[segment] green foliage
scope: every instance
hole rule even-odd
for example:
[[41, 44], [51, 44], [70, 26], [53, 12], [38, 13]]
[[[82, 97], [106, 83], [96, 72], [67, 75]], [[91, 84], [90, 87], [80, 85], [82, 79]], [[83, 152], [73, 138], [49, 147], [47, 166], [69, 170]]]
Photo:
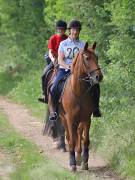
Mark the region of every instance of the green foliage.
[[41, 0], [38, 1], [34, 0], [28, 0], [30, 1], [22, 0], [18, 1], [18, 0], [11, 1], [7, 0], [1, 0], [0, 3], [1, 29], [0, 31], [1, 35], [1, 42], [2, 42], [1, 46], [3, 54], [3, 55], [0, 61], [3, 62], [3, 57], [7, 63], [23, 64], [24, 67], [28, 69], [33, 67], [33, 66], [37, 68], [41, 67], [41, 63], [39, 60], [43, 57], [43, 53], [45, 49], [44, 45], [45, 43], [45, 33], [46, 33], [44, 20], [43, 19], [43, 14], [42, 14], [44, 7], [44, 2]]
[[[81, 33], [81, 39], [82, 39], [91, 43], [91, 44], [95, 41], [97, 41], [98, 47], [98, 53], [103, 62], [108, 60], [106, 59], [105, 52], [107, 50], [108, 46], [108, 36], [110, 33], [111, 29], [107, 24], [110, 20], [109, 15], [110, 15], [108, 11], [104, 9], [104, 1], [95, 1], [89, 0], [91, 1], [77, 0], [73, 1], [69, 0], [65, 1], [63, 0], [59, 0], [55, 1], [51, 0], [52, 1], [47, 1], [47, 6], [45, 9], [45, 21], [47, 18], [48, 25], [52, 27], [52, 22], [55, 22], [51, 19], [63, 19], [67, 21], [68, 22], [72, 19], [78, 19], [82, 21], [83, 27]], [[48, 17], [52, 16], [51, 17], [51, 18]]]
[[135, 50], [134, 52], [135, 46], [135, 33], [134, 29], [135, 19], [135, 9], [135, 4], [134, 0], [132, 1], [123, 0], [119, 1], [120, 2], [114, 0], [114, 1], [107, 5], [107, 9], [111, 11], [111, 17], [112, 21], [110, 22], [116, 27], [114, 28], [115, 34], [110, 35], [110, 47], [107, 53], [107, 55], [113, 60], [111, 61], [115, 64], [112, 66], [116, 66], [120, 69], [118, 70], [119, 74], [119, 80], [120, 84], [124, 89], [124, 90], [127, 94], [131, 94], [133, 95], [134, 90], [135, 92], [134, 85], [135, 61], [134, 62], [135, 57]]

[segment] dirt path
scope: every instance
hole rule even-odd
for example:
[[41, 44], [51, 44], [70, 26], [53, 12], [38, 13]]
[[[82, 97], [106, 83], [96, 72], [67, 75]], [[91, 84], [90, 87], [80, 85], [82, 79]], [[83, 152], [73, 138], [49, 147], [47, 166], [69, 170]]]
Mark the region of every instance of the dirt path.
[[[48, 137], [42, 136], [41, 132], [42, 126], [43, 124], [36, 118], [31, 115], [30, 111], [22, 106], [16, 104], [2, 97], [0, 97], [0, 109], [4, 112], [5, 112], [11, 124], [15, 127], [17, 131], [40, 147], [40, 151], [44, 153], [48, 158], [53, 160], [57, 163], [62, 167], [67, 169], [68, 167], [68, 153], [64, 153], [60, 152], [57, 150], [52, 148], [52, 140]], [[89, 179], [89, 176], [93, 176], [95, 180], [119, 180], [120, 178], [108, 168], [104, 160], [96, 154], [90, 154], [89, 165], [89, 171], [83, 171], [79, 170], [80, 176], [85, 174], [86, 180]]]

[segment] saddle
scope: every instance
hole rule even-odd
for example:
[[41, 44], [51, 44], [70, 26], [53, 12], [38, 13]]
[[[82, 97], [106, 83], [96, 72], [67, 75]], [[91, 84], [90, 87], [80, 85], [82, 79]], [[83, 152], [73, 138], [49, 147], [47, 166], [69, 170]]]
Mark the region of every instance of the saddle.
[[[62, 98], [62, 97], [65, 87], [67, 80], [71, 73], [66, 74], [58, 83], [57, 88], [57, 89], [55, 93], [55, 100], [56, 102], [60, 102]], [[49, 72], [53, 74], [52, 75], [48, 83], [47, 91], [49, 95], [49, 92], [53, 84], [53, 80], [55, 76], [57, 71], [53, 72], [55, 73]]]
[[67, 73], [65, 77], [64, 75], [64, 78], [59, 81], [58, 83], [56, 95], [58, 96], [56, 96], [57, 98], [57, 102], [60, 102], [62, 98], [64, 91], [68, 78], [69, 77], [71, 73], [69, 71], [68, 75]]

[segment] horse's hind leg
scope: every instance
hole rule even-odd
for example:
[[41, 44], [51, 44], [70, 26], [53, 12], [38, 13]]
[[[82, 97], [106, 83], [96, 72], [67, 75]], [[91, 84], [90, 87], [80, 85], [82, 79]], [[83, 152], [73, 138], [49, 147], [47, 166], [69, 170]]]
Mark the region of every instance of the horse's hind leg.
[[83, 141], [83, 146], [82, 161], [82, 169], [84, 170], [88, 170], [88, 166], [89, 152], [89, 143], [90, 145], [89, 135], [90, 123], [91, 123], [89, 120], [88, 122], [84, 122], [83, 125], [84, 135], [83, 139], [84, 143]]
[[49, 131], [49, 135], [50, 133], [52, 138], [53, 138], [54, 142], [58, 137], [57, 122], [58, 121], [52, 120], [50, 122], [49, 115], [50, 117], [50, 112], [54, 111], [53, 110], [52, 104], [51, 101], [51, 97], [50, 99], [51, 95], [49, 93], [48, 98], [48, 118], [47, 122]]
[[62, 152], [66, 152], [66, 148], [65, 145], [66, 147], [65, 142], [65, 130], [60, 120], [59, 118], [59, 120], [58, 127], [59, 125], [58, 130], [58, 134], [59, 138], [58, 149]]

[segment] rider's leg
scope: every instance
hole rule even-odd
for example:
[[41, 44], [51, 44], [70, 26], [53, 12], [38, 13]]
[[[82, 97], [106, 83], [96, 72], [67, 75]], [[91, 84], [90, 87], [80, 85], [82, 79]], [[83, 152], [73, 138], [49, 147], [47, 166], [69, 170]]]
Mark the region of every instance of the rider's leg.
[[46, 66], [44, 70], [41, 78], [42, 80], [42, 87], [43, 97], [38, 99], [40, 101], [46, 103], [48, 103], [47, 90], [47, 82], [48, 84], [47, 79], [47, 73], [52, 69], [53, 69], [54, 66], [52, 62], [50, 64]]
[[54, 82], [50, 91], [50, 105], [51, 103], [50, 108], [51, 106], [50, 111], [50, 115], [49, 119], [55, 121], [53, 120], [57, 120], [57, 105], [58, 101], [57, 88], [59, 81], [68, 73], [64, 70], [66, 69], [63, 69], [59, 68], [56, 75]]
[[101, 117], [100, 106], [99, 108], [100, 94], [100, 88], [99, 84], [95, 85], [94, 84], [93, 90], [93, 94], [95, 106], [95, 109], [93, 113], [93, 117]]

